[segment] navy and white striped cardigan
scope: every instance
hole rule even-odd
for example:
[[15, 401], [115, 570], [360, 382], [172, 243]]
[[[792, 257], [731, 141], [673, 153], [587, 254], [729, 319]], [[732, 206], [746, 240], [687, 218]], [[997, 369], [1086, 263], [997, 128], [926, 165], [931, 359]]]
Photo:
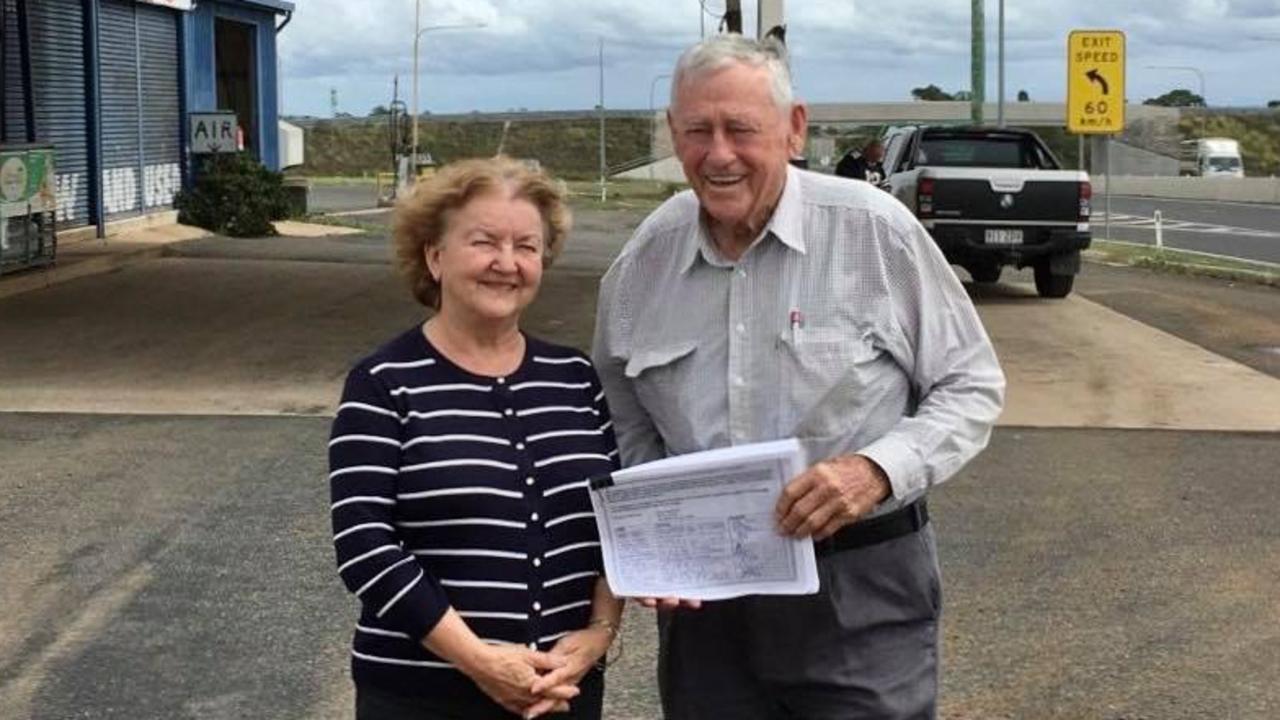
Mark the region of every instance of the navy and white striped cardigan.
[[598, 536], [588, 495], [587, 478], [617, 468], [616, 442], [599, 378], [584, 353], [529, 338], [523, 364], [508, 377], [482, 377], [463, 370], [439, 354], [416, 326], [363, 360], [349, 373], [329, 443], [332, 523], [339, 575], [362, 604], [351, 653], [354, 680], [402, 694], [462, 698], [480, 691], [464, 676], [419, 643], [451, 606], [480, 638], [492, 643], [515, 643], [546, 650], [562, 636], [589, 623], [593, 585], [602, 572]]

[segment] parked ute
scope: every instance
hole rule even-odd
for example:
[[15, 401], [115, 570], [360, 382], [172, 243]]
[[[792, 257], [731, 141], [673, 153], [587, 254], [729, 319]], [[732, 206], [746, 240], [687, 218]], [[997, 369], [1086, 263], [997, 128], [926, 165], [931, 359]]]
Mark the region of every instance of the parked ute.
[[884, 138], [886, 179], [880, 184], [913, 211], [952, 264], [964, 267], [977, 283], [996, 283], [1004, 266], [1033, 267], [1037, 291], [1042, 297], [1059, 298], [1069, 295], [1080, 266], [1080, 251], [1089, 247], [1091, 188], [1087, 172], [1060, 169], [1060, 164], [1037, 134], [1023, 129], [976, 127], [913, 126], [891, 129]]

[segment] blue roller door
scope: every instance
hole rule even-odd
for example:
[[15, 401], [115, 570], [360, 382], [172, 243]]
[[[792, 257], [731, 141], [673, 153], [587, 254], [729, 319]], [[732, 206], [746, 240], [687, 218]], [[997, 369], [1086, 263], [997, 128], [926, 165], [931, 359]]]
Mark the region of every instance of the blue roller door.
[[3, 24], [3, 35], [0, 44], [4, 50], [0, 60], [3, 64], [3, 79], [0, 85], [3, 89], [3, 111], [4, 131], [0, 141], [14, 143], [21, 143], [30, 141], [25, 134], [25, 109], [21, 63], [22, 61], [17, 11], [17, 0], [0, 0], [0, 20]]
[[178, 17], [174, 11], [129, 0], [102, 0], [99, 9], [99, 30], [103, 172], [103, 206], [108, 219], [140, 214], [147, 210], [169, 207], [181, 185]]
[[[58, 220], [60, 226], [88, 224], [91, 220], [88, 148], [89, 135], [87, 118], [83, 11], [81, 0], [28, 0], [28, 9], [37, 141], [53, 143], [56, 148], [56, 184], [58, 199]], [[6, 101], [6, 113], [11, 104]]]
[[171, 206], [182, 183], [181, 156], [181, 134], [182, 130], [179, 75], [181, 66], [179, 38], [180, 26], [178, 12], [160, 7], [140, 4], [137, 8], [140, 35], [139, 51], [141, 74], [144, 171], [143, 178], [143, 203], [147, 209]]

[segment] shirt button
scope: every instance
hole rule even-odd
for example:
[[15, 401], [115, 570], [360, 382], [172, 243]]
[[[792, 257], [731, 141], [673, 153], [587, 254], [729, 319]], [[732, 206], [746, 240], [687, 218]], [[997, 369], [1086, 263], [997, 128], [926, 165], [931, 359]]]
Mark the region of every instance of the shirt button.
[[535, 522], [539, 520], [540, 515], [536, 512], [535, 512], [531, 514], [530, 519]]
[[535, 484], [535, 479], [531, 476], [526, 478], [526, 484], [527, 486], [531, 486]]
[[739, 323], [736, 327], [736, 331], [740, 334], [745, 332], [746, 328], [745, 324], [741, 323]]
[[510, 408], [506, 408], [504, 412], [504, 415], [508, 416], [512, 416], [514, 414], [514, 410]]
[[498, 377], [496, 380], [497, 384], [501, 385], [506, 383], [505, 382], [505, 378], [503, 377]]
[[542, 563], [541, 564], [541, 559], [536, 557], [532, 560], [532, 564], [536, 567], [540, 567]]
[[535, 642], [529, 642], [528, 645], [529, 649], [533, 650], [537, 650], [537, 643]]
[[515, 446], [516, 450], [523, 450], [525, 449], [525, 445], [521, 442], [517, 442]]
[[737, 274], [740, 278], [744, 278], [747, 276], [747, 272], [743, 269], [738, 269]]
[[541, 606], [540, 602], [535, 601], [532, 605], [532, 609], [535, 611], [540, 611], [542, 606]]
[[743, 378], [739, 376], [733, 377], [733, 384], [738, 387], [741, 387], [745, 385], [745, 382]]

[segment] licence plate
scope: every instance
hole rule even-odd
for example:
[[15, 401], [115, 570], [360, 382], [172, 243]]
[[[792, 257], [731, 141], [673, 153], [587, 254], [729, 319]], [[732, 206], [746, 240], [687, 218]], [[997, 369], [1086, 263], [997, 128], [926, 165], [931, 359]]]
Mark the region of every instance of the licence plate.
[[1020, 229], [985, 229], [985, 244], [990, 245], [1019, 245], [1023, 244], [1023, 231]]

